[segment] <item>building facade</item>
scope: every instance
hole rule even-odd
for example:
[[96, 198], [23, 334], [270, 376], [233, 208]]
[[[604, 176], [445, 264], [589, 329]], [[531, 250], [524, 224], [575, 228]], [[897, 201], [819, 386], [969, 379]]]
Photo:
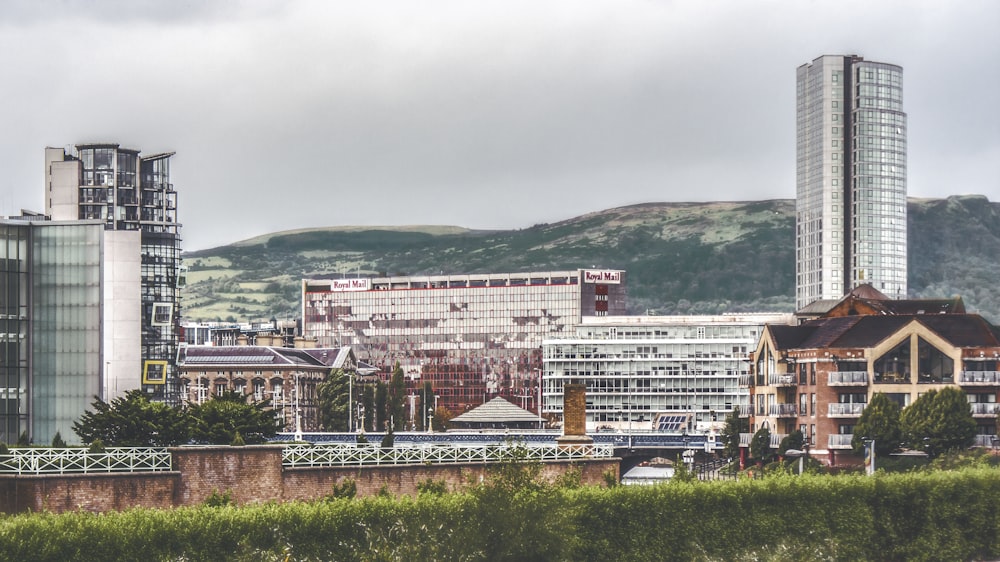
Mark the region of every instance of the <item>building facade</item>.
[[361, 361], [380, 368], [387, 375], [398, 361], [412, 387], [430, 382], [441, 406], [459, 414], [498, 395], [537, 413], [537, 389], [542, 365], [541, 352], [543, 339], [572, 334], [584, 316], [624, 315], [627, 295], [625, 271], [614, 270], [579, 270], [555, 272], [304, 280], [302, 287], [303, 335], [323, 346], [352, 346]]
[[49, 444], [57, 432], [69, 443], [76, 439], [71, 426], [89, 406], [95, 396], [108, 401], [140, 385], [139, 233], [106, 231], [101, 221], [70, 221], [24, 220], [20, 218], [0, 220], [0, 354], [0, 442], [15, 443], [23, 432], [36, 444]]
[[233, 391], [247, 396], [248, 400], [268, 402], [283, 422], [285, 431], [321, 431], [316, 388], [334, 370], [341, 370], [354, 379], [358, 373], [358, 364], [351, 348], [313, 348], [304, 340], [299, 340], [300, 348], [281, 347], [280, 338], [276, 336], [275, 345], [247, 345], [244, 337], [242, 345], [224, 346], [182, 346], [178, 360], [181, 395], [186, 403], [198, 404], [227, 391]]
[[[904, 408], [925, 392], [955, 385], [965, 392], [978, 428], [977, 445], [990, 445], [997, 429], [997, 400], [1000, 384], [1000, 330], [978, 315], [965, 313], [960, 299], [894, 301], [884, 296], [863, 298], [851, 293], [825, 315], [794, 326], [768, 324], [753, 354], [753, 372], [748, 382], [752, 407], [748, 413], [752, 432], [767, 426], [775, 447], [784, 436], [798, 429], [811, 444], [811, 455], [837, 465], [837, 456], [851, 453], [855, 425], [874, 393], [883, 393]], [[741, 440], [748, 445], [750, 435]]]
[[588, 431], [607, 429], [621, 430], [704, 431], [721, 428], [726, 415], [738, 406], [744, 411], [749, 403], [747, 387], [740, 384], [750, 373], [749, 356], [766, 324], [794, 322], [791, 314], [736, 314], [716, 316], [631, 316], [584, 319], [571, 337], [545, 339], [543, 346], [544, 375], [543, 414], [562, 415], [563, 385], [570, 383], [586, 384], [586, 414]]
[[141, 331], [142, 386], [153, 398], [176, 404], [179, 398], [175, 363], [179, 340], [179, 295], [181, 252], [176, 193], [170, 179], [170, 159], [174, 153], [165, 153], [143, 156], [136, 150], [105, 143], [76, 145], [73, 149], [45, 148], [45, 214], [55, 220], [98, 220], [110, 231], [136, 232], [140, 238], [141, 323], [137, 328]]
[[855, 287], [867, 283], [894, 299], [907, 297], [907, 258], [906, 115], [903, 111], [902, 67], [867, 60], [857, 56], [826, 55], [797, 68], [796, 151], [796, 304], [799, 309], [817, 300], [838, 299]]

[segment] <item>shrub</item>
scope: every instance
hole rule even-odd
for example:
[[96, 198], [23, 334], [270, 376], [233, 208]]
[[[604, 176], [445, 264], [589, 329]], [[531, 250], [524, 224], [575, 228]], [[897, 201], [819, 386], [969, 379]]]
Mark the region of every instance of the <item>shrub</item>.
[[357, 487], [354, 479], [346, 479], [333, 485], [331, 494], [328, 498], [332, 499], [351, 499], [356, 497], [357, 493]]
[[56, 448], [66, 448], [67, 444], [61, 436], [61, 434], [58, 430], [53, 437], [51, 444], [51, 447]]
[[448, 486], [446, 481], [442, 479], [434, 480], [429, 478], [422, 481], [418, 482], [416, 486], [419, 494], [440, 495], [446, 494], [448, 491]]
[[204, 502], [205, 507], [221, 507], [231, 505], [233, 504], [232, 491], [228, 490], [221, 492], [217, 489], [208, 496]]

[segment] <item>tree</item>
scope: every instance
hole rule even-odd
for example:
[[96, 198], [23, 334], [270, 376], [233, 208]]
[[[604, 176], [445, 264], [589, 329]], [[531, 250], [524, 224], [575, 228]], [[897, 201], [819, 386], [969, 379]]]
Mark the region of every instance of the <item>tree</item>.
[[765, 426], [760, 428], [752, 437], [750, 445], [750, 454], [752, 458], [763, 463], [767, 463], [771, 461], [773, 457], [773, 452], [770, 447], [770, 432], [769, 428]]
[[190, 410], [192, 421], [192, 436], [196, 442], [210, 444], [232, 444], [238, 435], [248, 444], [262, 443], [275, 435], [280, 428], [280, 423], [266, 401], [248, 402], [244, 394], [233, 391], [227, 391], [201, 404], [192, 406]]
[[375, 401], [375, 385], [369, 384], [364, 386], [363, 397], [363, 402], [364, 416], [361, 429], [370, 428], [373, 432], [375, 429], [375, 418], [376, 414]]
[[798, 450], [803, 450], [804, 437], [801, 430], [796, 429], [784, 437], [779, 444], [777, 451], [778, 455], [784, 456], [789, 449]]
[[388, 415], [394, 430], [400, 430], [405, 429], [405, 411], [406, 389], [404, 374], [399, 362], [395, 363], [388, 390]]
[[865, 439], [874, 440], [877, 455], [887, 455], [899, 448], [902, 436], [900, 419], [901, 409], [897, 403], [890, 399], [886, 394], [880, 392], [874, 394], [862, 413], [854, 429], [854, 435], [852, 439], [852, 447], [854, 452], [859, 454], [863, 451]]
[[318, 411], [320, 424], [327, 431], [341, 432], [348, 431], [351, 406], [349, 403], [350, 385], [349, 375], [339, 369], [335, 369], [316, 387]]
[[740, 433], [749, 433], [749, 420], [745, 418], [740, 418], [740, 410], [737, 405], [725, 418], [725, 423], [720, 436], [724, 445], [723, 454], [729, 458], [734, 458], [739, 455], [740, 441]]
[[429, 381], [425, 381], [423, 385], [420, 397], [421, 405], [421, 412], [420, 419], [417, 424], [419, 429], [424, 430], [428, 429], [426, 426], [429, 420], [434, 414], [434, 392], [431, 384]]
[[938, 391], [929, 390], [901, 412], [901, 424], [903, 433], [911, 448], [925, 451], [932, 458], [950, 450], [966, 448], [974, 442], [976, 433], [976, 425], [965, 392], [955, 387], [947, 387]]
[[190, 420], [183, 409], [171, 407], [160, 402], [151, 402], [141, 390], [129, 390], [124, 396], [114, 399], [109, 404], [96, 397], [92, 405], [93, 411], [87, 410], [73, 426], [74, 431], [85, 444], [99, 440], [110, 446], [173, 446], [188, 442], [190, 437]]
[[443, 406], [438, 408], [434, 411], [433, 418], [433, 429], [436, 431], [442, 431], [453, 427], [450, 420], [455, 416], [452, 412]]
[[374, 398], [375, 406], [374, 431], [383, 431], [387, 429], [388, 421], [388, 386], [384, 383], [380, 381], [376, 383]]

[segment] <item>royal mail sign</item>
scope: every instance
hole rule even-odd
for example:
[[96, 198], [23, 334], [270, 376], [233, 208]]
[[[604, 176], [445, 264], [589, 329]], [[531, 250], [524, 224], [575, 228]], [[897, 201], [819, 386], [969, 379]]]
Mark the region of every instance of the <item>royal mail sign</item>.
[[621, 279], [622, 271], [616, 270], [583, 270], [583, 283], [621, 284]]
[[363, 291], [370, 290], [371, 284], [369, 279], [335, 279], [330, 281], [330, 291], [334, 292], [351, 291]]

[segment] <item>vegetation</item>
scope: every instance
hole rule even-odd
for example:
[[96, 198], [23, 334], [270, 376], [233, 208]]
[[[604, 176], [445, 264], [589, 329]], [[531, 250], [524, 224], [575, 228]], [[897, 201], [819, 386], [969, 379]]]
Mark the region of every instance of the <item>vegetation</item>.
[[900, 424], [901, 410], [898, 404], [890, 399], [883, 393], [875, 393], [870, 401], [863, 411], [854, 429], [854, 436], [852, 440], [852, 449], [857, 454], [862, 454], [865, 439], [874, 440], [876, 454], [881, 457], [899, 449], [902, 433]]
[[739, 455], [740, 441], [740, 434], [749, 432], [749, 418], [741, 418], [741, 413], [738, 405], [725, 417], [725, 424], [720, 435], [721, 442], [723, 443], [723, 456], [727, 458], [734, 458]]
[[141, 390], [132, 390], [108, 403], [96, 397], [92, 405], [93, 411], [87, 410], [73, 426], [74, 431], [85, 444], [99, 440], [111, 446], [134, 446], [138, 447], [161, 446], [173, 446], [188, 442], [190, 438], [190, 423], [186, 413], [182, 409], [174, 408], [158, 402], [151, 402]]
[[[791, 311], [794, 306], [794, 201], [787, 200], [734, 203], [654, 203], [610, 209], [559, 222], [510, 231], [471, 231], [457, 228], [371, 229], [324, 229], [307, 232], [279, 233], [233, 245], [184, 254], [190, 280], [184, 291], [186, 317], [203, 320], [284, 318], [298, 315], [300, 278], [358, 271], [361, 275], [463, 273], [573, 269], [584, 267], [620, 268], [629, 271], [629, 313], [692, 314], [750, 311]], [[977, 196], [958, 196], [945, 199], [910, 200], [908, 207], [909, 237], [909, 290], [915, 297], [945, 297], [962, 294], [968, 308], [1000, 321], [1000, 295], [991, 289], [1000, 273], [1000, 205]]]
[[79, 560], [363, 560], [699, 560], [906, 560], [910, 561], [995, 559], [1000, 557], [999, 515], [994, 507], [1000, 503], [1000, 469], [982, 467], [898, 474], [823, 476], [777, 476], [762, 480], [674, 483], [648, 487], [634, 486], [563, 488], [539, 483], [531, 465], [519, 465], [461, 495], [427, 493], [411, 498], [331, 498], [309, 503], [266, 504], [232, 507], [220, 491], [208, 506], [167, 510], [136, 509], [125, 512], [94, 514], [81, 511], [59, 515], [41, 513], [0, 518], [0, 559], [52, 561]]
[[976, 424], [971, 412], [965, 393], [957, 387], [947, 387], [940, 390], [930, 390], [921, 395], [910, 405], [903, 409], [900, 415], [900, 422], [903, 439], [911, 449], [923, 451], [933, 458], [945, 452], [970, 447], [974, 441], [976, 433]]
[[74, 431], [84, 442], [103, 449], [106, 445], [127, 447], [174, 446], [191, 442], [223, 445], [230, 444], [237, 445], [263, 443], [280, 429], [280, 423], [265, 402], [247, 403], [245, 395], [231, 391], [216, 396], [202, 404], [188, 407], [173, 407], [157, 402], [151, 402], [141, 390], [134, 390], [108, 403], [96, 398], [92, 404], [93, 410], [87, 410], [73, 426]]
[[227, 391], [201, 404], [192, 405], [189, 410], [191, 422], [191, 437], [197, 443], [224, 445], [231, 444], [237, 439], [246, 444], [258, 444], [266, 441], [280, 430], [280, 423], [265, 401], [247, 403], [246, 395], [233, 391]]
[[[349, 430], [349, 417], [352, 413], [349, 400], [359, 398], [350, 396], [350, 386], [349, 375], [342, 370], [337, 369], [330, 373], [323, 381], [316, 386], [319, 421], [325, 431], [336, 432], [344, 432]], [[360, 386], [356, 391], [361, 392]]]

